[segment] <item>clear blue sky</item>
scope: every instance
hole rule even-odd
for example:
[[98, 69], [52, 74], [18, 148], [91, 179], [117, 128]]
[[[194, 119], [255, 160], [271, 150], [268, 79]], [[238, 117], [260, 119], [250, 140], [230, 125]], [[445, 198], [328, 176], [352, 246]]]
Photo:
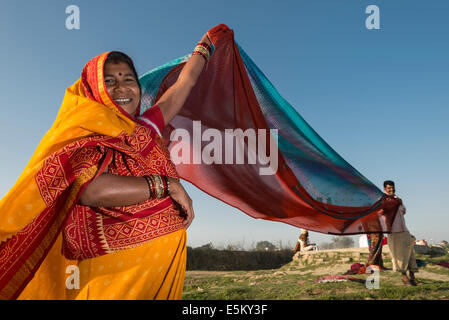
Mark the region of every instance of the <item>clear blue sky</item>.
[[[197, 42], [208, 29], [223, 22], [235, 31], [235, 38], [280, 92], [330, 145], [353, 166], [378, 186], [386, 179], [396, 180], [398, 195], [403, 198], [408, 210], [406, 217], [409, 229], [416, 237], [434, 241], [449, 240], [449, 210], [446, 202], [449, 197], [449, 2], [444, 0], [388, 0], [311, 0], [183, 1], [179, 0], [149, 1], [74, 1], [40, 1], [2, 0], [0, 14], [0, 37], [2, 44], [0, 59], [1, 116], [0, 121], [0, 196], [4, 195], [15, 182], [41, 139], [54, 121], [66, 88], [78, 79], [82, 68], [89, 59], [105, 51], [118, 50], [126, 52], [134, 59], [139, 74], [191, 52]], [[283, 223], [257, 220], [208, 196], [185, 182], [186, 188], [194, 201], [196, 218], [188, 233], [188, 244], [195, 247], [210, 242], [217, 246], [240, 244], [247, 246], [262, 240], [294, 245], [300, 230]], [[367, 30], [365, 26], [365, 8], [372, 3], [380, 8], [380, 30]], [[80, 30], [67, 30], [65, 8], [73, 4], [80, 8]], [[313, 242], [330, 241], [331, 236], [311, 232]]]

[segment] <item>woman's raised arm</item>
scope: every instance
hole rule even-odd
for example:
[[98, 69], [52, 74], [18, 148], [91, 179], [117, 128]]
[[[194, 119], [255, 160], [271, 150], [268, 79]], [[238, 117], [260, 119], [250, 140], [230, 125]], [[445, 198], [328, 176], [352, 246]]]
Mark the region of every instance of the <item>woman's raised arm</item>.
[[[161, 110], [164, 118], [165, 125], [167, 125], [180, 110], [188, 97], [192, 89], [195, 85], [206, 63], [206, 61], [204, 57], [198, 54], [193, 54], [183, 68], [177, 80], [161, 97], [156, 103]], [[199, 42], [205, 43], [211, 47], [212, 43], [206, 33]]]

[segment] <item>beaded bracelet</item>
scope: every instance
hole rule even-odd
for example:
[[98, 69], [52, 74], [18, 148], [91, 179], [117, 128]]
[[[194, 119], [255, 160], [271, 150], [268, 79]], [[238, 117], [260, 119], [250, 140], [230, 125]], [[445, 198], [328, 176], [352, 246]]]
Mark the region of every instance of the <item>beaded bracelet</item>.
[[153, 175], [153, 176], [157, 182], [157, 198], [163, 198], [165, 193], [165, 190], [162, 177], [159, 175]]

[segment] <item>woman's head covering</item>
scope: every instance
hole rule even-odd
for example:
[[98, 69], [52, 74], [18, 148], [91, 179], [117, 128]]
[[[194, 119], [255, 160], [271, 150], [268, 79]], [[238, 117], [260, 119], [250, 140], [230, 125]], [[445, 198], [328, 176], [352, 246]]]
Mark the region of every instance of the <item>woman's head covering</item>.
[[[111, 54], [114, 58], [112, 59], [116, 62], [118, 56], [125, 57], [127, 61], [125, 61], [136, 76], [136, 81], [138, 77], [132, 61], [125, 53], [114, 51], [104, 53], [90, 60], [84, 67], [81, 75], [82, 85], [85, 93], [89, 98], [98, 102], [110, 108], [115, 112], [119, 112], [133, 119], [126, 111], [113, 101], [107, 92], [104, 80], [104, 66]], [[136, 114], [140, 115], [140, 101]]]

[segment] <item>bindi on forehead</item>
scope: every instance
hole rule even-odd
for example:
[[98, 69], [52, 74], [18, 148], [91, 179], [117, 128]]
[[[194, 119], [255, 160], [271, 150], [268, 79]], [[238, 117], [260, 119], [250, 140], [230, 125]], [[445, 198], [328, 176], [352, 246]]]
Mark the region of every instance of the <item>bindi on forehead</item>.
[[[117, 75], [122, 76], [130, 76], [135, 77], [134, 74], [130, 73], [125, 73], [125, 74], [121, 72], [118, 72]], [[104, 77], [114, 77], [114, 74], [104, 74]]]

